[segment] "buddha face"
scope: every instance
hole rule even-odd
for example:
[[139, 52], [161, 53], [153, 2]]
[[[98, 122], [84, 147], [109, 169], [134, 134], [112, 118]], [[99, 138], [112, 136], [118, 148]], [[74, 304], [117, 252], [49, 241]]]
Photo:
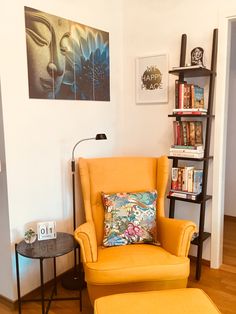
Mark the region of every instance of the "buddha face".
[[48, 99], [55, 98], [59, 92], [65, 71], [65, 56], [67, 52], [66, 42], [70, 34], [70, 26], [69, 21], [46, 13], [27, 8], [25, 8], [26, 34], [27, 48], [28, 64], [29, 94], [30, 98], [39, 98]]

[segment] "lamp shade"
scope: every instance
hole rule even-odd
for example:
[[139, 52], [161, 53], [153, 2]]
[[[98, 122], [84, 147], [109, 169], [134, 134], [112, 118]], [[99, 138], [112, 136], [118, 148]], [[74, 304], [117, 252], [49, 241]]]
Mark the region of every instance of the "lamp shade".
[[97, 134], [95, 138], [95, 140], [106, 140], [107, 139], [106, 134]]

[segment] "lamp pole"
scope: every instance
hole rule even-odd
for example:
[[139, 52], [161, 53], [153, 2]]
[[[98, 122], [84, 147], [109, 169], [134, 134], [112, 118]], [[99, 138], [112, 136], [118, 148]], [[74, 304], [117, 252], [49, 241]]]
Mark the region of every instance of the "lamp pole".
[[[72, 193], [73, 219], [73, 232], [76, 228], [76, 210], [75, 189], [75, 150], [79, 144], [85, 141], [94, 140], [105, 140], [107, 139], [106, 134], [101, 133], [103, 134], [98, 134], [94, 137], [90, 138], [86, 138], [78, 141], [74, 146], [72, 150], [71, 168], [72, 178]], [[66, 275], [62, 278], [62, 283], [63, 287], [67, 289], [74, 290], [78, 289], [80, 285], [82, 285], [80, 269], [78, 273], [76, 269], [77, 265], [77, 262], [76, 249], [74, 249], [74, 270]], [[80, 247], [79, 249], [79, 261], [80, 259]]]

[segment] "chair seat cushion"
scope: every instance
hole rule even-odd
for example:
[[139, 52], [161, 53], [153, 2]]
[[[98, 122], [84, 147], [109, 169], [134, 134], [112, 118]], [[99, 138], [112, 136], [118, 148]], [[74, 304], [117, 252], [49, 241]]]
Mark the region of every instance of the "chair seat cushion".
[[100, 298], [95, 301], [95, 314], [121, 314], [119, 313], [128, 314], [141, 314], [145, 313], [152, 314], [174, 314], [172, 313], [181, 314], [185, 313], [198, 314], [219, 314], [220, 312], [211, 300], [202, 290], [194, 288], [188, 288], [186, 289], [178, 289], [157, 291], [117, 294]]
[[149, 244], [132, 244], [134, 245], [119, 246], [106, 248], [102, 247], [98, 247], [98, 257], [97, 262], [89, 263], [85, 264], [86, 281], [90, 284], [100, 285], [115, 284], [119, 284], [129, 282], [134, 282], [168, 280], [175, 280], [187, 278], [189, 275], [189, 259], [186, 257], [178, 257], [171, 254], [166, 251], [161, 247]]

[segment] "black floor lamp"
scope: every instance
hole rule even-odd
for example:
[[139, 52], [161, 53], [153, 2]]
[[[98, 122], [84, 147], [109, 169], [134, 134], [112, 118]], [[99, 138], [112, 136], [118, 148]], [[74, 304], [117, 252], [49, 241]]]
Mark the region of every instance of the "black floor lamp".
[[[71, 167], [72, 179], [72, 189], [73, 209], [73, 230], [75, 230], [77, 226], [76, 225], [76, 211], [75, 190], [75, 150], [80, 143], [85, 141], [92, 140], [106, 140], [107, 138], [105, 134], [97, 134], [95, 137], [82, 139], [75, 144], [72, 151]], [[76, 250], [74, 250], [74, 269], [70, 272], [69, 272], [64, 276], [62, 278], [62, 284], [64, 288], [72, 290], [76, 290], [83, 285], [83, 281], [81, 277], [81, 273], [80, 268], [78, 272], [77, 269], [77, 261]], [[79, 251], [79, 260], [80, 258], [80, 249]]]

